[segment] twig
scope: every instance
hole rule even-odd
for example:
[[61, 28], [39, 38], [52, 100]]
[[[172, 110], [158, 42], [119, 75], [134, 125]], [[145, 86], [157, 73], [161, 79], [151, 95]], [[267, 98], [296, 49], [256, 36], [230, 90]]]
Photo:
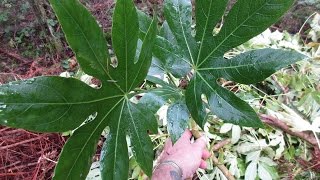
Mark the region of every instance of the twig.
[[15, 176], [24, 174], [28, 174], [30, 172], [18, 172], [14, 173], [2, 173], [1, 172], [0, 177]]
[[23, 144], [34, 141], [38, 140], [44, 137], [37, 137], [35, 138], [34, 138], [23, 141], [13, 144], [1, 147], [0, 146], [0, 151], [3, 150], [17, 146], [21, 144]]
[[234, 177], [226, 167], [227, 166], [225, 166], [219, 162], [219, 160], [213, 155], [212, 154], [211, 158], [213, 162], [221, 171], [228, 180], [235, 180], [235, 179]]
[[0, 47], [0, 53], [3, 53], [18, 60], [23, 63], [24, 63], [30, 62], [31, 61], [27, 59], [20, 56], [20, 55], [14, 53], [8, 52], [10, 51], [5, 50]]
[[231, 139], [226, 139], [222, 141], [221, 141], [214, 145], [210, 148], [210, 152], [213, 151], [217, 151], [223, 147], [231, 142]]
[[[224, 165], [224, 164], [219, 163], [219, 161], [215, 156], [213, 152], [211, 157], [210, 157], [212, 160], [214, 165], [216, 165], [218, 167], [228, 180], [235, 180], [235, 178], [234, 177]], [[231, 141], [230, 139], [226, 139], [226, 140], [221, 141], [215, 145], [210, 148], [210, 150], [216, 151], [223, 147], [224, 146], [230, 143]], [[201, 136], [200, 132], [199, 131], [195, 129], [194, 125], [193, 123], [192, 133], [195, 138], [200, 138]]]
[[[221, 164], [214, 154], [213, 152], [211, 158], [212, 160], [214, 165], [216, 165], [221, 171], [228, 180], [235, 180], [235, 178], [234, 177], [226, 167], [226, 166], [223, 165], [225, 164]], [[222, 141], [221, 141], [213, 146], [212, 147], [210, 150], [210, 152], [218, 151], [220, 149], [224, 146], [230, 143], [231, 141], [231, 139], [226, 139]]]
[[316, 138], [311, 134], [310, 133], [302, 132], [296, 132], [291, 130], [290, 127], [283, 122], [276, 118], [268, 115], [262, 114], [261, 113], [260, 117], [263, 122], [271, 126], [279, 129], [290, 135], [298, 137], [312, 145], [316, 147], [318, 146]]

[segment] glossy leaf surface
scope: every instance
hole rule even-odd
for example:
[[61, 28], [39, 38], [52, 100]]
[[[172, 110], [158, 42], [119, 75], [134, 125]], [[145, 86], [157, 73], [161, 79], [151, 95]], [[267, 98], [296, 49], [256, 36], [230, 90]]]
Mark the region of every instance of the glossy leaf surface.
[[23, 128], [34, 131], [47, 132], [62, 132], [74, 130], [73, 134], [68, 140], [60, 156], [53, 179], [85, 179], [92, 162], [92, 158], [95, 153], [97, 143], [103, 130], [108, 126], [110, 130], [101, 155], [101, 169], [104, 179], [128, 179], [128, 155], [126, 135], [130, 136], [136, 160], [145, 173], [151, 176], [151, 172], [153, 160], [153, 146], [148, 135], [148, 130], [157, 131], [155, 116], [144, 116], [152, 113], [142, 104], [135, 104], [130, 101], [132, 90], [142, 83], [146, 76], [151, 63], [153, 45], [155, 41], [157, 30], [157, 23], [152, 19], [143, 39], [138, 41], [139, 27], [136, 9], [132, 0], [118, 0], [114, 12], [112, 34], [112, 40], [118, 66], [113, 68], [110, 63], [107, 46], [103, 34], [96, 21], [78, 0], [49, 0], [60, 22], [69, 44], [74, 51], [83, 71], [98, 78], [102, 81], [102, 88], [94, 89], [82, 82], [73, 78], [51, 77], [41, 77], [7, 84], [0, 86], [0, 124], [18, 128]]
[[[243, 126], [264, 127], [253, 109], [246, 103], [228, 90], [220, 86], [217, 82], [218, 78], [223, 78], [240, 83], [248, 84], [258, 82], [263, 80], [279, 69], [303, 59], [304, 56], [296, 52], [283, 50], [267, 49], [257, 50], [241, 54], [229, 60], [223, 57], [226, 52], [249, 40], [263, 31], [279, 19], [289, 8], [293, 4], [293, 0], [238, 0], [226, 16], [224, 12], [229, 1], [225, 0], [220, 1], [214, 0], [196, 0], [195, 8], [196, 30], [195, 37], [191, 29], [192, 21], [192, 9], [190, 0], [166, 0], [164, 4], [164, 13], [166, 20], [161, 31], [160, 36], [170, 42], [157, 44], [153, 54], [157, 57], [166, 56], [171, 53], [187, 62], [188, 66], [193, 68], [191, 72], [193, 76], [187, 88], [185, 95], [187, 106], [193, 118], [199, 125], [203, 127], [208, 116], [207, 109], [224, 121]], [[223, 23], [220, 31], [213, 35], [214, 28], [221, 22]], [[167, 63], [172, 60], [167, 57], [158, 59], [164, 59]], [[174, 67], [173, 70], [167, 69], [171, 74], [176, 74]], [[168, 50], [164, 53], [163, 49]]]

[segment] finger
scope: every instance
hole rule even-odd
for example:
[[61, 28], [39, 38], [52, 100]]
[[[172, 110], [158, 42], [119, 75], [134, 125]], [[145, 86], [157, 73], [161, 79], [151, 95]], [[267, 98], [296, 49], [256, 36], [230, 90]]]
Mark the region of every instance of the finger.
[[158, 158], [158, 159], [160, 163], [170, 154], [170, 150], [172, 149], [172, 142], [170, 138], [168, 138], [165, 143], [164, 148], [163, 150]]
[[206, 161], [202, 160], [201, 161], [199, 168], [204, 169], [208, 168], [207, 167], [207, 165]]
[[171, 139], [172, 138], [168, 138], [165, 143], [164, 148], [163, 152], [164, 151], [165, 152], [169, 152], [173, 145]]
[[205, 137], [206, 136], [201, 136], [203, 137], [198, 138], [193, 145], [193, 146], [198, 148], [203, 149], [206, 147], [207, 141]]
[[207, 159], [211, 156], [211, 153], [206, 149], [204, 149], [202, 153], [202, 159], [206, 160]]
[[190, 139], [192, 136], [192, 134], [190, 130], [186, 129], [185, 131], [180, 138], [176, 143], [177, 144], [179, 144], [190, 143]]

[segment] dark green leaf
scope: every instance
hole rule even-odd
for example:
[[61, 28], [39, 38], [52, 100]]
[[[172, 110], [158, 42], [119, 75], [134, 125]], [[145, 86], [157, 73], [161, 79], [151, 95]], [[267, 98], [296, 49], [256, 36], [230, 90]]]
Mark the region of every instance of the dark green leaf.
[[215, 81], [215, 79], [205, 79], [201, 75], [202, 83], [204, 83], [202, 91], [205, 93], [210, 109], [213, 113], [226, 122], [242, 126], [257, 127], [263, 128], [264, 127], [261, 121], [253, 109], [245, 102], [236, 96], [230, 91], [219, 86]]
[[225, 19], [224, 24], [221, 30], [218, 35], [214, 37], [213, 41], [204, 41], [202, 50], [198, 58], [197, 62], [199, 62], [198, 66], [205, 62], [210, 58], [220, 56], [227, 51], [249, 40], [262, 32], [267, 28], [273, 23], [277, 21], [289, 8], [293, 4], [294, 0], [238, 0]]
[[154, 19], [150, 25], [148, 29], [147, 33], [144, 39], [143, 38], [143, 43], [141, 49], [141, 53], [140, 53], [138, 62], [133, 65], [135, 66], [131, 66], [125, 71], [128, 71], [128, 76], [131, 81], [130, 84], [130, 89], [128, 90], [131, 90], [140, 84], [144, 79], [147, 75], [149, 68], [151, 64], [153, 45], [154, 45], [157, 31], [157, 26], [156, 19]]
[[[187, 89], [186, 96], [187, 103], [189, 110], [193, 110], [192, 116], [201, 127], [203, 127], [206, 121], [205, 105], [203, 104], [202, 99], [196, 96], [201, 96], [201, 94], [192, 94], [195, 92], [202, 92], [205, 96], [208, 102], [210, 110], [216, 115], [220, 118], [227, 122], [232, 123], [237, 125], [253, 127], [263, 127], [263, 125], [259, 118], [253, 109], [246, 103], [240, 99], [231, 92], [221, 87], [216, 83], [216, 78], [208, 74], [202, 73], [204, 74], [197, 74], [195, 78], [192, 82], [192, 86]], [[197, 99], [196, 103], [192, 102], [189, 98]]]
[[[143, 115], [148, 113], [150, 114], [151, 113], [146, 110], [148, 109], [138, 108], [141, 106], [135, 106], [131, 103], [129, 102], [128, 101], [124, 110], [124, 116], [123, 118], [128, 121], [130, 136], [131, 134], [131, 141], [133, 149], [134, 154], [139, 165], [150, 178], [152, 174], [153, 156], [154, 156], [153, 151], [153, 145], [147, 133], [147, 125], [148, 121], [150, 121], [147, 116]], [[153, 120], [156, 121], [155, 117], [153, 115]], [[135, 120], [139, 119], [139, 121]]]
[[[100, 104], [108, 101], [112, 101], [122, 96], [115, 91], [113, 91], [104, 96], [97, 94], [98, 90], [92, 88], [84, 83], [72, 78], [52, 77], [41, 77], [7, 84], [0, 86], [1, 111], [0, 112], [0, 124], [17, 128], [23, 128], [34, 131], [43, 132], [63, 132], [71, 130], [77, 127], [90, 115], [100, 110]], [[83, 94], [87, 94], [84, 97]]]
[[[214, 37], [213, 30], [224, 14], [227, 5], [229, 1], [225, 0], [196, 0], [195, 8], [196, 10], [195, 14], [197, 22], [196, 27], [196, 39], [198, 40], [199, 47], [195, 42], [191, 28], [192, 24], [191, 17], [192, 16], [190, 0], [165, 0], [164, 12], [167, 24], [164, 22], [160, 35], [169, 41], [168, 43], [158, 43], [155, 51], [155, 55], [166, 61], [161, 64], [169, 63], [173, 57], [168, 54], [173, 54], [177, 57], [186, 57], [189, 62], [192, 69], [190, 74], [194, 76], [189, 84], [186, 93], [186, 104], [193, 118], [199, 125], [203, 127], [209, 114], [206, 110], [208, 108], [219, 117], [229, 122], [245, 126], [251, 126], [262, 127], [261, 122], [250, 106], [238, 98], [231, 92], [219, 86], [216, 81], [221, 78], [247, 84], [263, 80], [279, 69], [287, 65], [296, 62], [304, 57], [298, 53], [286, 51], [266, 49], [249, 52], [229, 60], [224, 59], [224, 54], [233, 48], [247, 41], [262, 32], [268, 27], [278, 20], [289, 8], [293, 4], [293, 0], [238, 0], [223, 20], [221, 29]], [[165, 71], [174, 72], [174, 69], [170, 69], [162, 66]], [[166, 54], [158, 49], [166, 49]]]
[[137, 10], [138, 17], [139, 21], [140, 37], [141, 39], [145, 39], [144, 38], [149, 28], [151, 23], [152, 23], [152, 19], [146, 14], [142, 11], [141, 10]]
[[[60, 162], [59, 160], [56, 168], [53, 179], [55, 180], [70, 179], [85, 179], [88, 172], [93, 161], [92, 158], [96, 151], [96, 146], [98, 142], [100, 136], [105, 126], [97, 126], [95, 122], [90, 122], [84, 125], [75, 131], [75, 133], [69, 138], [62, 151], [60, 157]], [[96, 119], [101, 118], [100, 116]], [[106, 123], [103, 124], [106, 125]]]
[[130, 77], [128, 69], [134, 67], [134, 60], [136, 55], [136, 51], [139, 34], [139, 27], [138, 16], [134, 5], [132, 0], [118, 0], [114, 12], [113, 16], [112, 33], [112, 44], [117, 58], [118, 64], [116, 69], [110, 69], [111, 71], [110, 73], [114, 80], [120, 85], [121, 89], [125, 89], [125, 92], [129, 90], [130, 86], [130, 82], [128, 80]]
[[172, 142], [175, 143], [181, 136], [188, 127], [189, 117], [189, 112], [187, 107], [185, 103], [183, 102], [177, 102], [171, 105], [170, 105], [167, 111], [168, 131], [171, 137]]
[[[131, 91], [144, 80], [152, 60], [152, 51], [156, 36], [157, 28], [155, 20], [151, 23], [145, 36], [142, 40], [138, 40], [139, 29], [136, 8], [131, 0], [117, 0], [115, 8], [112, 39], [118, 63], [117, 67], [110, 66], [109, 57], [102, 33], [97, 23], [87, 10], [76, 0], [51, 0], [52, 5], [60, 21], [70, 45], [75, 52], [80, 63], [85, 72], [102, 80], [102, 88], [94, 89], [79, 80], [56, 77], [42, 77], [0, 86], [0, 124], [37, 131], [48, 132], [54, 131], [59, 132], [74, 130], [73, 134], [69, 139], [63, 150], [55, 170], [54, 179], [85, 179], [92, 162], [92, 157], [95, 152], [95, 146], [103, 130], [109, 125], [110, 132], [102, 153], [102, 169], [104, 179], [128, 179], [128, 155], [126, 139], [127, 134], [131, 135], [131, 142], [134, 142], [134, 149], [137, 161], [145, 172], [150, 176], [153, 156], [152, 144], [146, 130], [157, 131], [155, 117], [141, 104], [132, 104], [128, 98], [135, 95]], [[89, 115], [97, 117], [92, 119]]]
[[100, 160], [100, 168], [102, 179], [109, 180], [128, 179], [129, 162], [128, 157], [128, 150], [127, 146], [126, 137], [127, 126], [121, 117], [123, 108], [124, 108], [126, 101], [123, 101], [116, 111], [120, 114], [115, 114], [112, 118], [112, 123], [109, 125], [110, 131], [104, 144], [102, 150]]
[[192, 116], [192, 117], [197, 123], [200, 127], [204, 127], [205, 124], [207, 119], [206, 106], [202, 99], [202, 88], [203, 84], [199, 76], [194, 76], [189, 85], [186, 91], [185, 97], [186, 101], [186, 104]]
[[185, 58], [181, 53], [181, 51], [178, 46], [176, 46], [169, 41], [162, 37], [157, 37], [156, 43], [153, 52], [155, 57], [157, 57], [160, 61], [161, 59], [163, 70], [164, 68], [166, 72], [171, 72], [174, 76], [179, 77], [183, 77], [188, 73], [190, 72], [191, 68], [188, 58]]
[[247, 52], [239, 55], [229, 60], [223, 58], [215, 59], [210, 59], [205, 65], [204, 63], [204, 68], [199, 69], [199, 71], [208, 71], [214, 76], [218, 78], [220, 77], [240, 83], [244, 84], [248, 84], [255, 83], [262, 81], [283, 67], [287, 66], [298, 61], [302, 60], [307, 57], [297, 52], [275, 49], [261, 49]]
[[118, 120], [115, 116], [120, 114], [121, 112], [117, 111], [119, 107], [123, 101], [121, 98], [116, 101], [108, 101], [108, 105], [104, 104], [105, 108], [109, 110], [104, 113], [98, 112], [97, 117], [93, 120], [79, 128], [75, 130], [74, 134], [70, 138], [67, 143], [64, 147], [59, 159], [59, 162], [56, 167], [55, 172], [54, 179], [60, 180], [61, 179], [85, 179], [91, 165], [92, 161], [92, 156], [94, 155], [97, 142], [104, 128], [107, 126], [109, 119], [113, 119]]
[[219, 22], [224, 14], [228, 1], [229, 0], [196, 0], [196, 37], [198, 41], [202, 42], [207, 38], [213, 37], [213, 31], [218, 22]]
[[193, 63], [197, 55], [197, 46], [196, 42], [194, 38], [191, 34], [192, 16], [192, 5], [190, 1], [191, 0], [166, 0], [164, 4], [164, 14], [170, 28], [178, 44], [181, 48], [181, 50], [183, 53], [184, 57], [188, 57], [188, 60]]
[[105, 40], [102, 31], [91, 14], [80, 4], [78, 0], [49, 0], [56, 14], [64, 32], [67, 40], [72, 49], [76, 55], [77, 60], [80, 64], [83, 71], [90, 75], [94, 76], [105, 82], [108, 78], [108, 67], [110, 63], [110, 60]]

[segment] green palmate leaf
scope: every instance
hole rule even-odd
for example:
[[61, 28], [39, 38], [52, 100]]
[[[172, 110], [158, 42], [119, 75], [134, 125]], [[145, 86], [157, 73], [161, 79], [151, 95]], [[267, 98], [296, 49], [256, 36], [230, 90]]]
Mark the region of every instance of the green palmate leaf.
[[125, 135], [123, 132], [119, 132], [118, 134], [114, 132], [110, 132], [107, 139], [103, 146], [102, 153], [101, 151], [100, 167], [102, 178], [107, 180], [110, 179], [127, 179], [128, 175], [129, 166], [127, 142], [126, 141]]
[[173, 143], [175, 143], [181, 136], [188, 127], [189, 119], [189, 112], [185, 103], [183, 102], [177, 102], [169, 106], [167, 113], [168, 127], [168, 131], [171, 137]]
[[[107, 114], [102, 117], [99, 114], [94, 121], [88, 123], [77, 129], [74, 133], [68, 140], [64, 147], [59, 159], [60, 159], [57, 165], [53, 179], [85, 179], [88, 172], [89, 172], [92, 161], [92, 157], [96, 151], [96, 145], [103, 130], [107, 124], [107, 119], [106, 119], [109, 114]], [[97, 124], [96, 121], [101, 121]]]
[[101, 169], [104, 179], [128, 179], [128, 153], [126, 139], [126, 135], [130, 136], [135, 157], [141, 168], [150, 176], [153, 159], [153, 149], [151, 141], [147, 133], [148, 131], [157, 132], [157, 126], [155, 118], [142, 103], [134, 104], [129, 99], [135, 95], [131, 91], [143, 81], [151, 64], [153, 43], [155, 44], [157, 29], [157, 22], [152, 19], [143, 39], [138, 41], [139, 28], [136, 10], [132, 1], [128, 0], [118, 0], [115, 7], [112, 40], [118, 63], [118, 67], [111, 67], [109, 57], [102, 32], [95, 20], [83, 6], [76, 0], [49, 0], [60, 22], [70, 46], [75, 52], [82, 69], [87, 73], [102, 80], [102, 88], [94, 89], [82, 82], [73, 78], [51, 77], [41, 77], [7, 84], [0, 86], [0, 124], [34, 131], [47, 132], [62, 132], [74, 130], [73, 134], [68, 140], [60, 156], [53, 179], [85, 179], [91, 165], [96, 145], [103, 130], [108, 126], [110, 130], [101, 155]]
[[199, 125], [202, 127], [204, 127], [206, 121], [208, 116], [206, 112], [206, 105], [203, 101], [202, 94], [203, 94], [202, 89], [203, 84], [201, 78], [198, 76], [194, 76], [190, 84], [189, 85], [185, 95], [186, 102], [189, 110], [193, 118], [197, 123]]
[[[151, 177], [152, 173], [153, 161], [153, 145], [147, 133], [147, 127], [148, 117], [143, 115], [149, 113], [145, 108], [139, 108], [139, 106], [135, 106], [134, 107], [132, 103], [127, 102], [126, 107], [127, 105], [126, 113], [124, 117], [128, 121], [130, 136], [131, 134], [131, 141], [135, 157], [140, 166], [149, 177]], [[140, 119], [140, 122], [135, 120]], [[155, 120], [155, 116], [153, 116], [154, 121]]]
[[[277, 21], [289, 8], [293, 4], [293, 0], [238, 0], [226, 16], [224, 14], [228, 1], [224, 0], [220, 1], [216, 0], [196, 0], [195, 8], [196, 24], [196, 36], [193, 37], [191, 29], [191, 4], [190, 0], [166, 0], [164, 4], [164, 13], [166, 20], [160, 35], [165, 39], [171, 37], [168, 43], [159, 43], [154, 51], [154, 55], [159, 57], [163, 56], [166, 62], [164, 64], [171, 61], [168, 54], [172, 53], [177, 57], [185, 59], [193, 69], [192, 71], [193, 77], [186, 91], [186, 104], [192, 116], [200, 126], [204, 126], [208, 114], [206, 108], [225, 121], [236, 124], [245, 126], [264, 127], [254, 111], [251, 107], [228, 90], [221, 87], [217, 82], [218, 78], [223, 78], [237, 82], [246, 84], [255, 83], [263, 80], [279, 69], [297, 61], [302, 60], [304, 56], [296, 52], [270, 49], [250, 51], [228, 60], [223, 57], [224, 53], [245, 42], [262, 32], [273, 23]], [[213, 36], [213, 31], [219, 21], [221, 21], [222, 27], [220, 31], [217, 35]], [[172, 74], [176, 68], [168, 69]], [[221, 16], [225, 16], [222, 23]]]

